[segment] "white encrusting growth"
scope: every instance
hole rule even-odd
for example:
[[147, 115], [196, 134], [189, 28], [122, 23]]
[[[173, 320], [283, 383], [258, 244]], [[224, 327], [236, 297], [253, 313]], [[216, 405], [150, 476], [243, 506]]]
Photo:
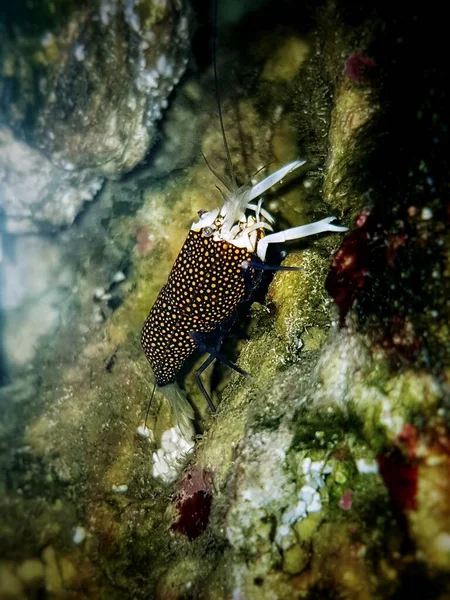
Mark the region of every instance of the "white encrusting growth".
[[99, 14], [101, 22], [105, 27], [109, 25], [111, 21], [116, 15], [117, 8], [115, 3], [108, 0], [102, 0], [99, 7]]
[[319, 490], [325, 486], [325, 477], [332, 472], [332, 467], [324, 461], [313, 461], [308, 457], [302, 461], [302, 472], [304, 479], [304, 484], [297, 493], [297, 501], [294, 505], [290, 505], [283, 513], [281, 519], [281, 523], [278, 527], [276, 533], [275, 540], [278, 545], [286, 550], [292, 543], [291, 527], [297, 523], [307, 518], [310, 514], [318, 512], [322, 509], [322, 500]]
[[378, 474], [379, 470], [377, 462], [374, 460], [370, 461], [362, 458], [356, 461], [356, 465], [359, 473], [364, 474]]
[[182, 431], [179, 426], [170, 428], [163, 433], [161, 440], [161, 448], [152, 454], [153, 466], [153, 477], [162, 479], [166, 484], [175, 480], [184, 464], [187, 456], [192, 450], [194, 446], [194, 442], [191, 435], [189, 439]]
[[84, 45], [82, 44], [76, 44], [75, 48], [74, 49], [74, 54], [77, 61], [82, 62], [86, 57], [86, 49]]
[[433, 215], [433, 211], [428, 207], [424, 207], [422, 210], [421, 215], [421, 219], [426, 221], [432, 219]]
[[85, 539], [87, 534], [85, 528], [81, 526], [76, 526], [78, 527], [75, 527], [72, 539], [73, 543], [77, 545], [81, 544]]
[[113, 484], [111, 488], [111, 492], [112, 491], [115, 493], [123, 494], [127, 492], [128, 490], [128, 485], [124, 484], [121, 484], [117, 485]]
[[148, 428], [145, 424], [138, 426], [137, 430], [137, 434], [141, 437], [148, 439], [152, 442], [154, 438], [153, 434], [153, 431]]

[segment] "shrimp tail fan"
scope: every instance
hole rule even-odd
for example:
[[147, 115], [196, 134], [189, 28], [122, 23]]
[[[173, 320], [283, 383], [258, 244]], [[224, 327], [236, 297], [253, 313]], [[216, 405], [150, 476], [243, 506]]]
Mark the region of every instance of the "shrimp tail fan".
[[171, 383], [158, 388], [168, 400], [174, 415], [176, 423], [179, 426], [185, 437], [191, 438], [194, 432], [193, 424], [194, 416], [194, 412], [185, 395], [177, 383]]

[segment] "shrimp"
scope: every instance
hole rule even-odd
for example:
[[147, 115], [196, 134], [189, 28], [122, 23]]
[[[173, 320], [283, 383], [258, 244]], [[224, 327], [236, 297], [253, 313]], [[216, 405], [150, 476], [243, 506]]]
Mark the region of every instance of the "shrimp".
[[187, 359], [198, 349], [210, 355], [195, 373], [195, 379], [211, 411], [215, 413], [215, 407], [199, 376], [216, 359], [244, 376], [250, 376], [220, 353], [222, 340], [234, 322], [238, 305], [249, 298], [260, 278], [258, 274], [265, 270], [297, 270], [292, 267], [273, 266], [266, 263], [266, 253], [270, 244], [294, 240], [325, 232], [346, 232], [347, 228], [332, 223], [336, 217], [328, 217], [316, 222], [273, 233], [274, 219], [262, 205], [262, 195], [285, 177], [305, 164], [306, 160], [296, 160], [283, 166], [254, 185], [237, 186], [223, 121], [218, 81], [216, 56], [218, 4], [216, 0], [214, 10], [213, 70], [221, 132], [232, 182], [228, 184], [210, 168], [227, 189], [223, 205], [211, 211], [199, 211], [199, 220], [193, 223], [168, 278], [151, 309], [142, 329], [141, 344], [155, 376], [155, 383], [168, 400], [180, 426], [192, 430], [193, 410], [175, 379]]
[[216, 359], [244, 376], [249, 376], [220, 353], [221, 341], [235, 318], [237, 306], [249, 297], [258, 280], [257, 271], [291, 269], [295, 268], [273, 266], [266, 263], [266, 253], [270, 244], [299, 239], [326, 232], [345, 232], [348, 228], [334, 224], [335, 217], [328, 217], [319, 221], [273, 233], [274, 218], [262, 206], [262, 194], [282, 180], [286, 176], [305, 164], [305, 160], [296, 160], [285, 165], [253, 186], [239, 186], [227, 196], [222, 206], [210, 211], [200, 211], [198, 221], [194, 222], [169, 275], [168, 280], [161, 290], [143, 326], [141, 340], [144, 351], [155, 376], [156, 384], [168, 400], [179, 423], [186, 425], [193, 419], [193, 410], [176, 381], [177, 376], [185, 362], [198, 348], [210, 355], [195, 373], [197, 383], [213, 413], [216, 409], [199, 376]]

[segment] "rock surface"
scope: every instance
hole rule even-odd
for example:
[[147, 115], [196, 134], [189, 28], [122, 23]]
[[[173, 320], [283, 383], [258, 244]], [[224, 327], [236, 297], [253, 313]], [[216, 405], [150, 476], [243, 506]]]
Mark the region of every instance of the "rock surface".
[[11, 232], [50, 231], [71, 224], [85, 201], [93, 198], [100, 188], [103, 177], [118, 177], [132, 169], [143, 160], [157, 136], [158, 124], [168, 104], [170, 94], [184, 73], [189, 58], [191, 13], [188, 4], [145, 0], [102, 0], [92, 3], [43, 2], [32, 6], [24, 19], [25, 3], [20, 2], [15, 10], [9, 9], [0, 30], [3, 42], [0, 54], [0, 117], [9, 127], [2, 128], [0, 135], [0, 195], [6, 216], [6, 229]]
[[39, 151], [14, 138], [10, 128], [0, 128], [0, 198], [5, 217], [5, 229], [7, 233], [14, 234], [41, 232], [53, 232], [65, 226], [71, 225], [86, 201], [92, 200], [102, 186], [103, 178], [96, 175], [91, 170], [75, 171], [64, 170], [53, 164]]
[[[198, 436], [184, 466], [174, 448], [173, 419], [164, 397], [156, 392], [144, 430], [144, 415], [153, 380], [138, 340], [142, 324], [170, 269], [197, 210], [215, 208], [221, 200], [199, 148], [221, 175], [227, 167], [217, 120], [204, 109], [213, 105], [211, 72], [185, 86], [181, 106], [174, 107], [169, 148], [158, 150], [159, 164], [145, 166], [123, 182], [109, 182], [65, 242], [77, 256], [77, 306], [51, 343], [39, 344], [37, 358], [27, 364], [22, 380], [0, 390], [6, 418], [2, 421], [0, 467], [5, 474], [1, 504], [0, 543], [5, 555], [0, 566], [11, 599], [35, 595], [100, 598], [210, 599], [335, 598], [366, 600], [415, 596], [443, 600], [450, 594], [449, 425], [449, 264], [448, 207], [444, 202], [447, 178], [447, 99], [437, 84], [445, 66], [445, 54], [438, 53], [436, 28], [427, 45], [416, 42], [430, 24], [426, 6], [418, 16], [396, 8], [337, 2], [301, 20], [313, 24], [308, 36], [294, 28], [289, 3], [267, 6], [233, 29], [233, 46], [222, 63], [224, 120], [238, 175], [242, 181], [274, 158], [287, 162], [300, 154], [311, 159], [305, 175], [287, 180], [266, 199], [266, 205], [277, 217], [281, 229], [335, 213], [352, 229], [344, 236], [333, 234], [290, 246], [284, 265], [301, 267], [299, 271], [277, 273], [260, 292], [234, 338], [225, 351], [253, 376], [248, 380], [220, 367], [202, 375], [220, 409], [211, 418], [195, 383], [192, 364], [185, 374], [185, 388], [196, 411]], [[185, 168], [167, 177], [170, 151], [184, 140], [178, 125], [196, 90], [201, 90], [201, 115], [193, 111], [188, 130], [194, 148], [192, 161], [179, 151], [173, 159]], [[229, 64], [241, 67], [239, 102], [233, 99]], [[171, 482], [162, 480], [153, 462], [162, 451]], [[274, 32], [274, 13], [281, 24]]]

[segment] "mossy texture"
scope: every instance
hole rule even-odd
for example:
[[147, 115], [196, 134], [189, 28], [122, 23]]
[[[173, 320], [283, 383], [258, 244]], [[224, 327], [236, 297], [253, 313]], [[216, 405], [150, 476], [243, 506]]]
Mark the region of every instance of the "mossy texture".
[[[404, 107], [394, 96], [406, 57], [397, 49], [400, 66], [386, 65], [379, 45], [415, 31], [415, 20], [370, 7], [354, 11], [344, 3], [322, 5], [306, 31], [292, 24], [289, 1], [277, 7], [280, 25], [273, 34], [271, 3], [234, 27], [236, 41], [256, 20], [262, 33], [247, 46], [235, 44], [219, 65], [228, 84], [238, 56], [244, 65], [237, 103], [229, 85], [221, 86], [224, 120], [237, 175], [242, 182], [272, 160], [289, 161], [299, 153], [310, 160], [304, 175], [286, 180], [268, 195], [265, 206], [276, 216], [279, 229], [334, 215], [353, 229], [345, 236], [334, 234], [289, 244], [283, 264], [300, 268], [294, 272], [279, 272], [263, 283], [224, 348], [251, 379], [217, 366], [201, 375], [219, 410], [210, 416], [192, 375], [201, 358], [195, 356], [180, 376], [196, 414], [196, 443], [174, 483], [153, 476], [153, 456], [174, 421], [164, 397], [156, 391], [147, 424], [153, 433], [147, 438], [137, 436], [154, 380], [138, 341], [142, 325], [199, 210], [211, 210], [222, 202], [213, 176], [200, 156], [201, 148], [215, 170], [226, 172], [226, 160], [216, 116], [196, 107], [194, 100], [201, 98], [203, 107], [213, 107], [211, 72], [186, 80], [175, 99], [164, 128], [169, 145], [156, 148], [154, 158], [122, 182], [110, 182], [74, 230], [70, 242], [78, 251], [79, 280], [69, 319], [54, 338], [45, 342], [14, 400], [5, 396], [12, 419], [2, 433], [2, 468], [8, 476], [2, 492], [0, 542], [6, 557], [0, 566], [7, 598], [122, 598], [254, 600], [316, 598], [374, 599], [403, 597], [412, 582], [423, 597], [444, 599], [449, 592], [449, 481], [447, 304], [448, 246], [440, 202], [430, 203], [430, 188], [416, 162], [417, 145], [404, 143], [400, 170], [374, 160], [386, 150], [384, 136], [399, 136], [394, 124]], [[127, 278], [108, 287], [116, 303], [92, 297], [97, 285], [107, 286], [120, 267]], [[436, 199], [441, 190], [441, 158], [427, 156]], [[422, 106], [424, 120], [432, 108], [417, 91], [413, 106]], [[188, 157], [181, 125], [185, 120], [194, 151]], [[136, 2], [142, 22], [157, 17]], [[423, 294], [417, 293], [416, 266]]]

